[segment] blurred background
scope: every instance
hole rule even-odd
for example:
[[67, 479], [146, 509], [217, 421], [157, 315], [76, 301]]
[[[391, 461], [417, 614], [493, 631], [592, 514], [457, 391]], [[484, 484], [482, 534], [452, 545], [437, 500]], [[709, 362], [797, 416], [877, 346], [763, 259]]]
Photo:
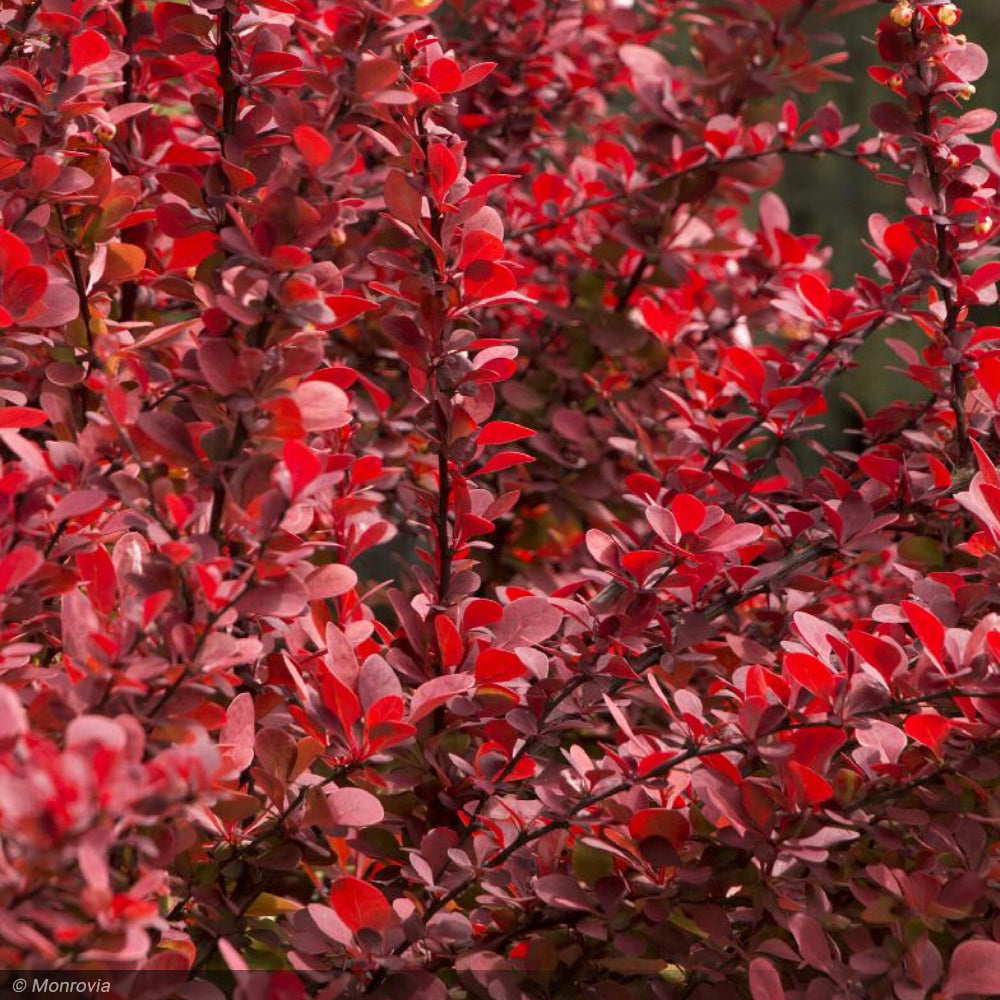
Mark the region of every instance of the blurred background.
[[[861, 242], [867, 238], [867, 217], [878, 211], [894, 221], [906, 213], [901, 189], [877, 181], [874, 176], [847, 160], [829, 157], [816, 161], [790, 158], [778, 192], [788, 205], [795, 232], [821, 234], [825, 244], [835, 249], [830, 265], [837, 285], [850, 286], [856, 273], [871, 274], [871, 258]], [[844, 392], [859, 400], [867, 414], [894, 399], [924, 399], [924, 390], [888, 369], [899, 363], [895, 354], [884, 346], [884, 336], [907, 340], [921, 348], [926, 341], [921, 334], [898, 327], [874, 340], [859, 353], [859, 366], [832, 382], [828, 396], [830, 411], [824, 442], [828, 447], [851, 446], [844, 432], [859, 422], [855, 412], [838, 398]], [[878, 62], [873, 41], [873, 9], [865, 7], [841, 18], [833, 27], [842, 38], [850, 60], [836, 69], [853, 78], [853, 82], [830, 85], [800, 101], [804, 116], [828, 101], [836, 102], [846, 123], [861, 123], [859, 137], [873, 134], [867, 113], [872, 104], [889, 99], [886, 90], [868, 77], [868, 68]], [[1000, 111], [1000, 0], [970, 0], [960, 4], [964, 14], [958, 29], [989, 52], [992, 67], [983, 79], [976, 82], [977, 92], [967, 107], [985, 107]], [[987, 133], [978, 139], [988, 141]]]

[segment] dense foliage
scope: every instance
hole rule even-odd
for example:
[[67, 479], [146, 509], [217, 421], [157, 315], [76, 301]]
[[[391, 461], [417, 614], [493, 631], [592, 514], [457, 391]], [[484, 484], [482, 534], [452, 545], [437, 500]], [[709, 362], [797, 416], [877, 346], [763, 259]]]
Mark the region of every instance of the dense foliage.
[[[189, 0], [4, 0], [0, 5], [0, 609], [0, 968], [189, 971], [203, 999], [232, 976], [245, 995], [512, 1000], [551, 997], [680, 1000], [960, 1000], [1000, 994], [1000, 327], [986, 325], [1000, 275], [1000, 131], [973, 95], [988, 62], [951, 3], [859, 0]], [[794, 232], [774, 188], [788, 159], [847, 158], [898, 192], [898, 214], [869, 220], [870, 273], [833, 288], [821, 239]], [[859, 415], [859, 434], [833, 453], [817, 443], [831, 381], [871, 338], [886, 338], [923, 397]], [[868, 72], [886, 91], [867, 123], [845, 122], [832, 104], [808, 111], [818, 86]], [[846, 65], [836, 50], [837, 17], [862, 9], [871, 14], [871, 67]], [[893, 336], [909, 324], [922, 331], [919, 348]]]

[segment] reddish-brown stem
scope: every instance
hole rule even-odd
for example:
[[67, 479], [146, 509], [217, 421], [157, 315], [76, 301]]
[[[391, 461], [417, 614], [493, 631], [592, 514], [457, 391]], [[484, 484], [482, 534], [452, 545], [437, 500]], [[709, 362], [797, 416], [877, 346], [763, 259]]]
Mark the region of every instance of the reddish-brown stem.
[[[936, 284], [945, 307], [945, 316], [942, 326], [942, 338], [960, 355], [951, 363], [950, 400], [955, 419], [955, 434], [958, 464], [965, 465], [971, 456], [966, 402], [964, 363], [955, 340], [958, 323], [958, 308], [949, 278], [959, 270], [948, 248], [949, 228], [947, 223], [935, 221], [934, 226], [936, 242], [937, 266]], [[921, 98], [920, 125], [922, 134], [927, 138], [922, 147], [923, 158], [929, 181], [937, 203], [936, 210], [944, 215], [948, 209], [943, 196], [941, 176], [936, 164], [933, 150], [928, 143], [933, 142], [932, 94], [928, 93]], [[921, 76], [931, 85], [924, 70], [926, 63], [920, 63]], [[915, 18], [912, 30], [915, 40], [918, 36]]]
[[233, 71], [233, 37], [234, 19], [232, 11], [227, 2], [220, 14], [218, 24], [218, 36], [215, 49], [215, 55], [219, 71], [219, 82], [222, 92], [221, 137], [222, 152], [225, 156], [225, 141], [234, 133], [237, 120], [240, 95], [240, 88]]

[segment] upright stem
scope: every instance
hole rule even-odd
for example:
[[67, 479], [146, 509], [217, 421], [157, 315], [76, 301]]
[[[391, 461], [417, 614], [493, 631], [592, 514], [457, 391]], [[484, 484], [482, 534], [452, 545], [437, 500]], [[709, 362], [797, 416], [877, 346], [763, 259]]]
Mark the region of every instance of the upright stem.
[[128, 58], [122, 70], [123, 85], [122, 92], [122, 103], [130, 103], [133, 98], [134, 72], [133, 55], [133, 28], [134, 0], [122, 0], [121, 11], [121, 18], [124, 29], [123, 49]]
[[237, 121], [240, 93], [239, 85], [233, 72], [233, 34], [234, 20], [232, 11], [227, 3], [220, 13], [218, 25], [218, 37], [215, 50], [215, 55], [219, 70], [219, 81], [223, 96], [221, 134], [222, 152], [225, 156], [225, 140], [233, 135]]
[[[447, 405], [450, 401], [438, 384], [437, 369], [442, 359], [446, 333], [443, 320], [439, 336], [431, 346], [430, 371], [431, 402], [438, 442], [438, 487], [437, 508], [434, 519], [434, 528], [438, 553], [439, 571], [437, 585], [437, 596], [439, 604], [445, 604], [450, 590], [453, 558], [449, 528], [449, 500], [451, 491], [450, 450], [451, 429]], [[439, 245], [442, 241], [442, 215], [433, 200], [429, 198], [430, 233]], [[415, 124], [418, 142], [423, 153], [425, 169], [429, 163], [429, 146], [423, 117], [418, 115]], [[431, 268], [435, 282], [443, 282], [445, 277], [431, 256]], [[441, 294], [437, 291], [437, 297], [441, 302]]]
[[93, 337], [91, 317], [85, 277], [83, 271], [76, 248], [71, 242], [67, 232], [65, 218], [61, 210], [57, 206], [56, 213], [58, 219], [66, 255], [70, 268], [79, 305], [80, 317], [84, 325], [88, 364], [94, 360], [93, 347]]
[[[134, 39], [134, 0], [122, 0], [121, 9], [121, 18], [124, 30], [122, 47], [127, 59], [122, 69], [122, 80], [121, 103], [128, 104], [134, 100], [134, 86], [135, 66], [133, 53]], [[125, 324], [134, 320], [138, 294], [138, 284], [134, 279], [121, 284], [119, 303], [119, 320]], [[133, 123], [130, 118], [121, 124], [124, 129], [122, 141], [129, 159], [133, 154]]]
[[627, 311], [632, 296], [637, 290], [643, 279], [650, 264], [650, 259], [646, 254], [642, 254], [639, 259], [626, 285], [618, 297], [615, 307], [615, 312], [622, 313]]
[[441, 443], [438, 455], [438, 477], [439, 481], [438, 506], [436, 520], [437, 543], [439, 551], [439, 566], [438, 597], [440, 604], [446, 602], [451, 580], [452, 556], [448, 522], [449, 498], [451, 488], [447, 434], [449, 429], [442, 418], [439, 428]]
[[[948, 227], [946, 223], [935, 222], [937, 257], [937, 270], [936, 283], [945, 307], [945, 317], [942, 329], [944, 339], [954, 348], [958, 348], [955, 335], [958, 323], [958, 308], [952, 289], [946, 277], [957, 269], [948, 248]], [[968, 419], [965, 401], [966, 389], [961, 353], [951, 364], [950, 399], [956, 423], [955, 436], [958, 448], [958, 465], [965, 465], [971, 456]], [[943, 203], [941, 179], [931, 147], [925, 144], [922, 150], [926, 170], [937, 203], [936, 208], [939, 213], [945, 213], [947, 206]], [[921, 97], [921, 130], [924, 136], [932, 135], [931, 95]]]

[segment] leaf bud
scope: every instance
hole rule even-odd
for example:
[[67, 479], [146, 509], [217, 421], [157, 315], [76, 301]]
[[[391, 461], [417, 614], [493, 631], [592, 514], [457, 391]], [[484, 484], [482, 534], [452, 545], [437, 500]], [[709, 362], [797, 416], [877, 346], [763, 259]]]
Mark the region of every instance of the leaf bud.
[[961, 13], [958, 7], [951, 3], [947, 3], [938, 9], [937, 13], [937, 17], [940, 24], [945, 27], [950, 27], [957, 23], [960, 18]]
[[890, 13], [890, 19], [897, 27], [908, 28], [912, 23], [915, 12], [913, 6], [906, 0], [901, 0], [892, 9]]

